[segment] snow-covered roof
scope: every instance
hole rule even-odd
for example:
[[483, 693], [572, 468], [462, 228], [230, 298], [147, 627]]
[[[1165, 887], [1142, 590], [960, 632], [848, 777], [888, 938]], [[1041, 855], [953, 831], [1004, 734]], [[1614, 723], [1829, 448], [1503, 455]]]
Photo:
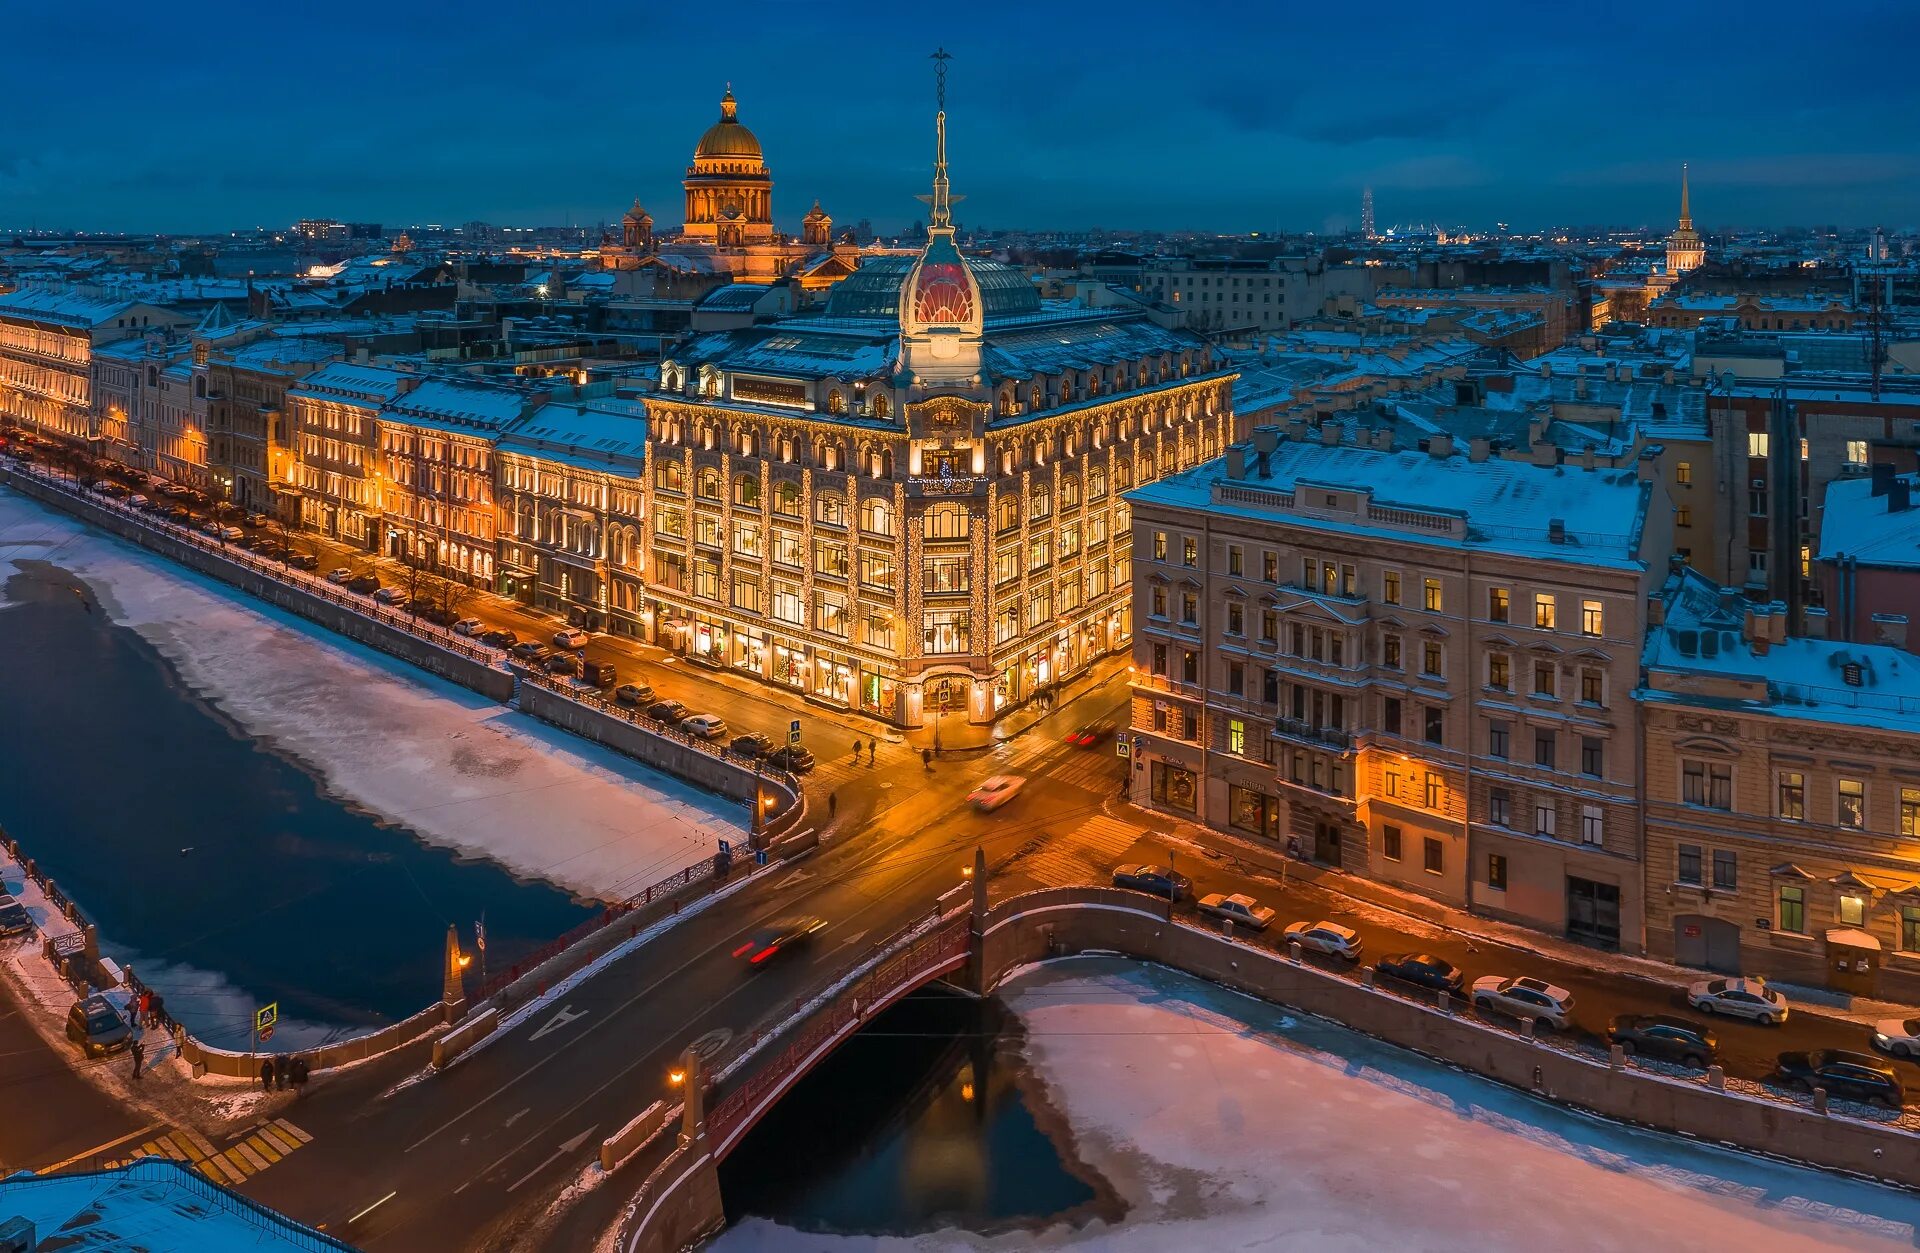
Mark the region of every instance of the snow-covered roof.
[[148, 1156], [116, 1170], [36, 1176], [22, 1172], [0, 1182], [0, 1215], [23, 1217], [34, 1224], [37, 1248], [71, 1253], [257, 1253], [315, 1253], [318, 1249], [352, 1252], [353, 1247], [307, 1227], [208, 1180], [179, 1162]]
[[1904, 509], [1894, 510], [1897, 492], [1873, 496], [1870, 478], [1845, 478], [1833, 480], [1827, 487], [1821, 519], [1819, 561], [1834, 561], [1844, 557], [1870, 567], [1920, 568], [1920, 505], [1920, 475], [1896, 476], [1906, 490]]
[[377, 406], [391, 400], [401, 392], [409, 376], [395, 370], [344, 362], [337, 362], [307, 376], [296, 387], [289, 389], [289, 396], [311, 396], [332, 400], [348, 400]]
[[529, 402], [529, 394], [522, 389], [498, 384], [449, 380], [429, 380], [390, 401], [378, 416], [382, 423], [423, 427], [465, 434], [491, 434], [521, 417]]
[[[1664, 608], [1664, 622], [1649, 628], [1642, 661], [1648, 680], [1635, 696], [1646, 702], [1691, 705], [1920, 734], [1920, 660], [1900, 648], [1822, 639], [1792, 638], [1757, 651], [1744, 632], [1746, 606], [1694, 570], [1685, 569], [1672, 576], [1657, 595]], [[1785, 613], [1778, 604], [1768, 611]]]
[[99, 298], [81, 295], [68, 290], [37, 288], [23, 288], [0, 296], [0, 315], [86, 328], [101, 326], [122, 315], [137, 302], [131, 300]]
[[644, 461], [646, 449], [647, 413], [644, 403], [607, 398], [584, 403], [554, 402], [541, 406], [502, 434], [499, 444], [501, 451], [516, 451], [547, 460], [556, 460], [586, 468], [603, 469], [619, 460]]
[[[1633, 469], [1546, 467], [1503, 458], [1474, 462], [1459, 454], [1439, 458], [1422, 451], [1389, 451], [1350, 445], [1290, 440], [1282, 437], [1261, 474], [1257, 456], [1248, 450], [1245, 478], [1229, 478], [1222, 458], [1127, 493], [1136, 506], [1157, 504], [1227, 517], [1276, 516], [1296, 526], [1351, 535], [1366, 535], [1451, 548], [1491, 550], [1565, 563], [1621, 569], [1645, 565], [1640, 551], [1650, 490]], [[1331, 510], [1297, 507], [1297, 493], [1314, 489], [1353, 494], [1359, 506]]]
[[700, 308], [708, 310], [723, 310], [746, 311], [751, 309], [755, 303], [771, 289], [763, 284], [734, 283], [717, 288], [707, 294], [697, 302]]

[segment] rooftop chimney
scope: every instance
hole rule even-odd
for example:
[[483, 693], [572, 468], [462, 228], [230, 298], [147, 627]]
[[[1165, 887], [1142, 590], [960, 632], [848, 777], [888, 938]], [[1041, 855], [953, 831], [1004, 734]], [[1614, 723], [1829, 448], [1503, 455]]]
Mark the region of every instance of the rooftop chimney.
[[1656, 594], [1649, 597], [1646, 608], [1646, 623], [1648, 627], [1658, 627], [1664, 625], [1666, 605], [1664, 599]]
[[1827, 609], [1820, 607], [1808, 607], [1803, 610], [1805, 637], [1812, 639], [1827, 639], [1829, 632]]
[[1553, 375], [1553, 369], [1551, 361], [1544, 361], [1541, 366], [1541, 377], [1550, 379]]
[[1555, 443], [1543, 440], [1536, 440], [1531, 447], [1533, 465], [1544, 467], [1552, 467], [1559, 464], [1561, 450]]
[[1490, 440], [1485, 437], [1475, 437], [1469, 440], [1469, 461], [1473, 463], [1482, 463], [1489, 459], [1491, 448]]
[[1876, 497], [1888, 494], [1889, 489], [1896, 477], [1896, 468], [1892, 463], [1876, 462], [1871, 465], [1871, 496]]
[[1444, 459], [1451, 456], [1454, 451], [1454, 443], [1452, 435], [1444, 432], [1431, 436], [1428, 442], [1427, 450], [1431, 456], [1437, 459]]
[[1287, 430], [1289, 438], [1299, 441], [1304, 441], [1308, 431], [1308, 421], [1303, 417], [1294, 417], [1288, 421]]
[[1911, 485], [1906, 479], [1895, 477], [1889, 485], [1887, 494], [1889, 514], [1907, 511], [1911, 506]]
[[1252, 444], [1254, 451], [1264, 456], [1273, 452], [1277, 447], [1280, 432], [1277, 427], [1270, 425], [1261, 425], [1254, 428], [1252, 432]]
[[1592, 445], [1587, 445], [1582, 452], [1581, 462], [1582, 468], [1589, 471], [1596, 468], [1596, 454]]
[[1340, 444], [1341, 434], [1339, 424], [1329, 421], [1321, 424], [1320, 431], [1321, 441], [1324, 446], [1334, 446]]
[[1907, 615], [1875, 613], [1870, 617], [1875, 633], [1875, 642], [1903, 649], [1907, 648], [1907, 637], [1909, 620]]
[[1248, 448], [1245, 444], [1233, 444], [1228, 446], [1225, 457], [1227, 477], [1232, 480], [1245, 479]]
[[1563, 545], [1566, 541], [1566, 529], [1564, 520], [1559, 518], [1549, 519], [1549, 526], [1548, 535], [1550, 542]]

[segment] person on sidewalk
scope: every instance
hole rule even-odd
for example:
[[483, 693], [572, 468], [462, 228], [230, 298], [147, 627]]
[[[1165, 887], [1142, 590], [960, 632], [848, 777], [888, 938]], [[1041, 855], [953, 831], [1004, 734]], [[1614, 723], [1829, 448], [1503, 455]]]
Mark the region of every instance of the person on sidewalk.
[[172, 1025], [164, 1006], [164, 995], [157, 993], [153, 993], [150, 1009], [155, 1024], [170, 1030]]
[[262, 1060], [260, 1072], [263, 1091], [271, 1091], [274, 1085], [275, 1075], [274, 1059], [270, 1056]]
[[837, 792], [830, 792], [828, 800], [829, 816], [831, 821], [837, 814]]
[[138, 996], [135, 1020], [136, 1025], [141, 1026], [151, 1025], [151, 1007], [152, 995], [150, 991], [143, 989]]
[[289, 1060], [290, 1072], [290, 1083], [295, 1093], [297, 1100], [302, 1094], [309, 1075], [309, 1064], [303, 1056], [295, 1056]]
[[871, 769], [877, 761], [877, 740], [870, 737], [867, 744], [868, 750], [868, 764]]
[[853, 755], [854, 761], [857, 765], [861, 758], [861, 750], [862, 746], [860, 740], [856, 738], [853, 748]]
[[924, 771], [932, 773], [932, 754], [930, 749], [922, 749]]
[[131, 1039], [129, 1048], [132, 1064], [132, 1077], [137, 1082], [142, 1081], [144, 1054], [144, 1049], [140, 1038], [136, 1035]]

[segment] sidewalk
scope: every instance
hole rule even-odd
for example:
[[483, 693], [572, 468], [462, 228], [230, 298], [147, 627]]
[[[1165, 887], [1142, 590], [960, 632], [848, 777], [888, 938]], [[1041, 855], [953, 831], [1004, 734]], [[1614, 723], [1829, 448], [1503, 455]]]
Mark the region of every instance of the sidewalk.
[[[1547, 957], [1571, 965], [1613, 973], [1681, 991], [1712, 973], [1655, 959], [1593, 948], [1542, 932], [1469, 913], [1422, 896], [1309, 861], [1289, 857], [1281, 850], [1252, 843], [1224, 833], [1186, 823], [1174, 823], [1175, 830], [1161, 833], [1168, 842], [1189, 845], [1205, 855], [1222, 855], [1234, 862], [1280, 877], [1283, 882], [1306, 884], [1354, 902], [1356, 906], [1414, 919], [1467, 938]], [[1920, 1006], [1881, 1001], [1770, 980], [1768, 984], [1786, 996], [1794, 1009], [1805, 1014], [1868, 1025], [1887, 1019], [1920, 1017]], [[1166, 816], [1141, 810], [1148, 823], [1166, 823]]]

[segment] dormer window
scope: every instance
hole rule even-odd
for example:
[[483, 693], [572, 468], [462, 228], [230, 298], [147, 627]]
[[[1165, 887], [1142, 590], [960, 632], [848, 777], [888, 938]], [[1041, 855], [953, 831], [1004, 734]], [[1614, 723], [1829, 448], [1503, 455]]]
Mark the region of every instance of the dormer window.
[[1859, 662], [1847, 662], [1842, 665], [1842, 675], [1843, 681], [1848, 687], [1861, 687], [1864, 681], [1863, 668]]
[[844, 415], [847, 411], [847, 402], [843, 393], [837, 387], [828, 391], [826, 406], [828, 413], [834, 415]]

